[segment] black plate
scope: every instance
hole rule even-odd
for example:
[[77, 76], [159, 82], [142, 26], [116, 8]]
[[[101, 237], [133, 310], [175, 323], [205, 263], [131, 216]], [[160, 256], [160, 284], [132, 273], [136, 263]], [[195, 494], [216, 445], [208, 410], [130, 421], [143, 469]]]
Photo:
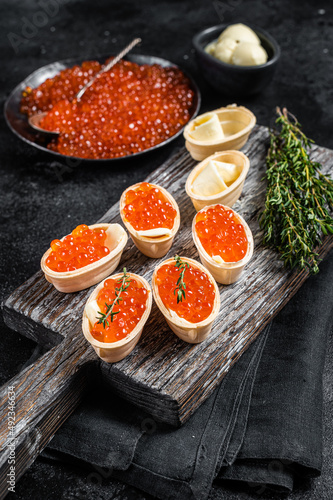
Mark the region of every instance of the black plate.
[[[22, 91], [28, 86], [36, 88], [48, 78], [52, 78], [62, 70], [83, 62], [87, 60], [96, 60], [103, 63], [109, 56], [103, 56], [103, 57], [75, 59], [69, 59], [52, 63], [37, 70], [30, 75], [15, 88], [5, 102], [4, 111], [6, 121], [9, 127], [18, 137], [32, 146], [50, 154], [63, 158], [76, 159], [83, 161], [112, 161], [130, 158], [152, 151], [169, 143], [182, 133], [183, 128], [171, 137], [149, 149], [123, 157], [95, 160], [97, 159], [87, 159], [64, 155], [60, 153], [47, 149], [47, 145], [50, 140], [50, 138], [35, 131], [29, 126], [27, 116], [20, 112], [20, 104], [22, 97]], [[178, 66], [167, 60], [158, 57], [132, 54], [125, 57], [125, 59], [138, 64], [158, 64], [163, 67]], [[195, 93], [194, 108], [191, 118], [195, 117], [199, 111], [201, 100], [200, 92], [194, 80], [180, 68], [183, 72], [190, 80], [192, 89]]]

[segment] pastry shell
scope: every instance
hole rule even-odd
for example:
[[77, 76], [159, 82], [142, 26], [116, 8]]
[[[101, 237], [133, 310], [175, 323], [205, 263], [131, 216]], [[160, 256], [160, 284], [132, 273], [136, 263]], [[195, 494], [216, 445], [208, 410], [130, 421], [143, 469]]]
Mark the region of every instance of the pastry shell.
[[125, 218], [123, 212], [126, 194], [129, 190], [137, 190], [142, 183], [141, 182], [127, 188], [122, 194], [120, 201], [120, 214], [123, 222], [137, 248], [145, 255], [151, 258], [160, 258], [166, 255], [172, 245], [175, 235], [180, 227], [180, 214], [178, 204], [169, 192], [161, 186], [149, 183], [152, 186], [158, 188], [165, 196], [176, 211], [176, 216], [174, 220], [174, 224], [171, 230], [171, 234], [167, 236], [157, 237], [148, 237], [140, 235]]
[[[232, 210], [239, 219], [245, 230], [248, 241], [247, 253], [243, 259], [237, 262], [226, 262], [220, 264], [214, 261], [204, 248], [195, 230], [195, 222], [197, 214], [195, 216], [192, 223], [192, 236], [200, 257], [202, 263], [210, 272], [217, 282], [226, 285], [232, 284], [238, 280], [242, 272], [252, 257], [254, 245], [252, 233], [248, 225], [240, 215], [229, 207], [221, 205], [227, 209]], [[200, 211], [201, 213], [211, 207], [206, 207]]]
[[[100, 228], [108, 231], [105, 245], [111, 250], [109, 254], [95, 262], [73, 271], [63, 272], [52, 271], [46, 264], [46, 260], [51, 252], [51, 247], [46, 251], [41, 260], [41, 268], [44, 273], [46, 280], [53, 284], [58, 291], [67, 293], [79, 291], [90, 287], [99, 282], [115, 270], [118, 265], [124, 248], [128, 239], [127, 233], [120, 224], [113, 224], [101, 223], [88, 226], [92, 229]], [[111, 236], [117, 234], [116, 245], [114, 245], [114, 240]]]
[[[236, 150], [228, 150], [211, 155], [197, 165], [190, 173], [187, 179], [185, 186], [186, 193], [190, 197], [195, 209], [198, 211], [207, 206], [217, 204], [222, 204], [231, 207], [234, 205], [239, 198], [242, 192], [246, 176], [250, 167], [250, 159], [243, 153]], [[206, 196], [198, 195], [192, 191], [192, 186], [195, 179], [211, 160], [234, 164], [242, 170], [237, 178], [228, 188], [221, 192], [210, 196]]]
[[244, 107], [233, 104], [208, 112], [217, 114], [223, 129], [225, 137], [218, 141], [199, 141], [192, 138], [190, 134], [195, 125], [195, 119], [190, 121], [186, 126], [184, 130], [185, 145], [194, 160], [201, 161], [215, 153], [220, 151], [231, 150], [239, 150], [244, 146], [248, 139], [250, 133], [256, 122], [256, 117], [250, 110]]
[[[151, 311], [152, 303], [152, 293], [149, 283], [142, 277], [133, 273], [128, 273], [130, 277], [134, 278], [141, 283], [142, 283], [148, 292], [148, 296], [146, 304], [146, 309], [142, 317], [139, 322], [135, 327], [125, 338], [115, 342], [107, 343], [96, 340], [90, 333], [90, 323], [86, 313], [86, 306], [83, 312], [82, 325], [82, 330], [86, 339], [92, 346], [99, 357], [104, 361], [111, 363], [117, 362], [125, 358], [134, 348], [140, 339], [144, 326], [148, 319]], [[124, 273], [119, 273], [108, 277], [99, 284], [92, 292], [87, 301], [86, 305], [90, 302], [95, 300], [100, 290], [103, 288], [105, 280], [109, 278], [122, 278]]]
[[158, 287], [155, 281], [157, 270], [165, 264], [175, 263], [173, 257], [162, 262], [155, 268], [152, 280], [152, 288], [155, 301], [158, 307], [172, 331], [181, 339], [189, 343], [199, 343], [205, 340], [208, 336], [211, 330], [213, 323], [219, 312], [220, 306], [220, 294], [216, 283], [209, 271], [198, 262], [193, 259], [185, 257], [181, 257], [182, 261], [189, 263], [190, 265], [199, 269], [206, 274], [213, 285], [215, 290], [215, 297], [213, 309], [210, 315], [203, 321], [196, 323], [191, 323], [181, 318], [177, 315], [171, 313], [169, 309], [163, 304], [158, 291]]

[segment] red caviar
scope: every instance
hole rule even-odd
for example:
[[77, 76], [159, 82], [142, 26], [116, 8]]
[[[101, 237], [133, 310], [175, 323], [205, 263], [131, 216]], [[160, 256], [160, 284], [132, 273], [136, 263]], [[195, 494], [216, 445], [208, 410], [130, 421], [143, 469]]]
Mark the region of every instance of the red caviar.
[[163, 228], [172, 229], [177, 212], [159, 188], [146, 182], [142, 182], [137, 190], [128, 190], [125, 196], [125, 204], [123, 211], [125, 218], [135, 230], [146, 230], [158, 228]]
[[179, 269], [177, 269], [173, 263], [163, 265], [159, 268], [156, 274], [156, 283], [158, 287], [158, 293], [165, 307], [175, 312], [180, 317], [192, 323], [200, 322], [206, 319], [212, 312], [214, 305], [215, 295], [215, 291], [214, 287], [206, 273], [191, 265], [185, 271], [184, 276], [184, 280], [186, 287], [186, 298], [177, 303], [177, 294], [173, 294], [177, 286], [177, 281], [180, 275]]
[[60, 132], [60, 136], [49, 143], [48, 148], [66, 155], [91, 159], [101, 159], [122, 157], [143, 151], [160, 143], [177, 133], [191, 118], [194, 105], [194, 94], [188, 78], [177, 67], [163, 67], [159, 65], [142, 65], [122, 60], [110, 70], [100, 75], [78, 102], [75, 98], [76, 94], [103, 66], [95, 61], [86, 61], [82, 65], [63, 70], [34, 89], [27, 87], [23, 93], [21, 104], [21, 112], [30, 115], [45, 111], [49, 112], [41, 124], [43, 128]]
[[215, 205], [198, 213], [195, 220], [195, 230], [206, 252], [211, 256], [220, 256], [226, 262], [237, 262], [243, 259], [247, 253], [248, 245], [248, 241], [244, 226], [236, 214], [230, 209], [221, 205]]
[[104, 257], [110, 253], [110, 249], [104, 245], [107, 237], [105, 230], [101, 228], [90, 229], [87, 225], [83, 224], [76, 227], [69, 235], [65, 236], [62, 240], [56, 239], [52, 241], [50, 246], [52, 250], [46, 260], [46, 265], [54, 271], [61, 272], [73, 271], [83, 267]]
[[[97, 340], [104, 342], [115, 342], [124, 338], [134, 329], [141, 319], [147, 307], [148, 291], [140, 282], [135, 279], [131, 278], [129, 286], [126, 290], [121, 292], [121, 300], [119, 305], [115, 304], [113, 308], [113, 312], [119, 312], [113, 316], [113, 322], [109, 319], [105, 329], [102, 323], [96, 322], [91, 331], [91, 335]], [[116, 297], [116, 292], [115, 288], [120, 286], [118, 278], [109, 278], [104, 283], [103, 287], [98, 294], [97, 301], [99, 307], [99, 311], [105, 314], [107, 309], [106, 304], [112, 304]]]

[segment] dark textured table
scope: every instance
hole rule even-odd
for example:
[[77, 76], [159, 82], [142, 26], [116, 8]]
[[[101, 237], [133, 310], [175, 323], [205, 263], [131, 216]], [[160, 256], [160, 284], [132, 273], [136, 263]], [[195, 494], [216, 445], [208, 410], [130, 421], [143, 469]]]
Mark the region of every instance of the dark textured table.
[[[261, 26], [276, 38], [282, 48], [282, 57], [274, 80], [262, 94], [249, 99], [237, 99], [237, 103], [247, 106], [256, 114], [258, 123], [267, 126], [273, 122], [275, 105], [286, 106], [298, 117], [305, 130], [318, 144], [333, 148], [332, 126], [333, 22], [333, 6], [330, 2], [278, 0], [259, 1], [226, 0], [222, 2], [186, 1], [147, 1], [67, 0], [23, 1], [1, 0], [0, 7], [2, 70], [1, 100], [3, 104], [10, 91], [32, 71], [50, 62], [76, 56], [93, 57], [98, 55], [115, 53], [135, 36], [142, 36], [143, 42], [135, 52], [163, 57], [177, 63], [192, 74], [201, 88], [203, 111], [230, 103], [230, 98], [218, 94], [205, 83], [196, 66], [191, 38], [197, 31], [220, 22], [243, 22]], [[142, 179], [170, 156], [183, 142], [182, 137], [166, 147], [135, 160], [95, 166], [60, 162], [28, 146], [13, 135], [1, 117], [0, 149], [1, 153], [0, 212], [1, 236], [1, 300], [39, 268], [40, 258], [55, 234], [66, 234], [79, 223], [93, 223], [116, 201], [127, 186]], [[17, 484], [15, 498], [24, 499], [134, 499], [149, 500], [147, 496], [131, 487], [106, 480], [107, 472], [53, 463], [40, 457]], [[324, 380], [325, 415], [324, 420], [324, 463], [322, 477], [301, 485], [287, 498], [324, 499], [333, 497], [332, 460], [333, 456], [332, 387], [333, 372], [332, 351], [333, 344], [330, 336]], [[8, 329], [1, 320], [0, 383], [4, 383], [40, 354], [34, 343]], [[210, 500], [226, 498], [252, 498], [257, 496], [250, 487], [243, 491], [231, 487], [212, 491]], [[262, 497], [271, 498], [267, 491]]]

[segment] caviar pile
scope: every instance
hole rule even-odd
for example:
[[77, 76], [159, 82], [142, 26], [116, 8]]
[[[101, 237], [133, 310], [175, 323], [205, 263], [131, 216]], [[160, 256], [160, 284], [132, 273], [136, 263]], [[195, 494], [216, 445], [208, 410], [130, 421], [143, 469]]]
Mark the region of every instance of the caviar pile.
[[210, 256], [220, 256], [226, 262], [237, 262], [244, 258], [247, 252], [248, 242], [244, 227], [235, 213], [231, 210], [219, 205], [214, 206], [198, 213], [196, 217], [195, 229], [203, 247]]
[[26, 88], [21, 103], [21, 112], [30, 115], [40, 112], [50, 111], [40, 125], [47, 130], [60, 131], [60, 136], [49, 143], [49, 148], [62, 154], [89, 159], [102, 159], [122, 157], [148, 149], [162, 142], [177, 133], [191, 118], [194, 104], [194, 93], [186, 76], [177, 67], [168, 67], [164, 68], [159, 65], [140, 65], [127, 61], [121, 61], [107, 72], [101, 74], [78, 102], [75, 98], [76, 93], [103, 67], [97, 61], [88, 61], [79, 66], [64, 70], [51, 79], [47, 80], [35, 89]]
[[174, 264], [165, 264], [159, 268], [156, 274], [156, 283], [158, 287], [158, 293], [165, 307], [177, 313], [178, 316], [192, 323], [200, 322], [207, 318], [211, 313], [214, 305], [215, 293], [214, 287], [206, 274], [197, 268], [191, 266], [185, 270], [184, 276], [184, 280], [186, 287], [186, 298], [177, 303], [177, 298], [174, 292], [177, 286], [177, 281], [180, 275], [179, 271]]
[[104, 229], [89, 229], [88, 225], [83, 224], [78, 226], [68, 235], [64, 237], [62, 241], [58, 239], [53, 240], [50, 245], [52, 250], [46, 260], [46, 265], [54, 271], [63, 272], [72, 271], [83, 267], [104, 257], [110, 253], [110, 249], [105, 246], [105, 241], [107, 236]]
[[[146, 305], [148, 296], [148, 292], [144, 286], [132, 277], [129, 286], [126, 290], [121, 292], [121, 300], [119, 305], [116, 303], [112, 310], [119, 313], [113, 316], [113, 321], [109, 320], [104, 329], [103, 323], [96, 322], [91, 331], [91, 335], [97, 340], [104, 342], [115, 342], [124, 338], [134, 329], [142, 317], [146, 309]], [[119, 288], [119, 281], [115, 278], [111, 278], [104, 281], [104, 286], [98, 294], [97, 301], [100, 313], [106, 313], [107, 308], [106, 304], [112, 304], [116, 297], [116, 292], [115, 288]]]
[[143, 182], [137, 190], [130, 190], [126, 193], [125, 200], [125, 204], [123, 211], [125, 218], [136, 231], [163, 228], [172, 229], [177, 212], [161, 191], [156, 187], [148, 183]]

